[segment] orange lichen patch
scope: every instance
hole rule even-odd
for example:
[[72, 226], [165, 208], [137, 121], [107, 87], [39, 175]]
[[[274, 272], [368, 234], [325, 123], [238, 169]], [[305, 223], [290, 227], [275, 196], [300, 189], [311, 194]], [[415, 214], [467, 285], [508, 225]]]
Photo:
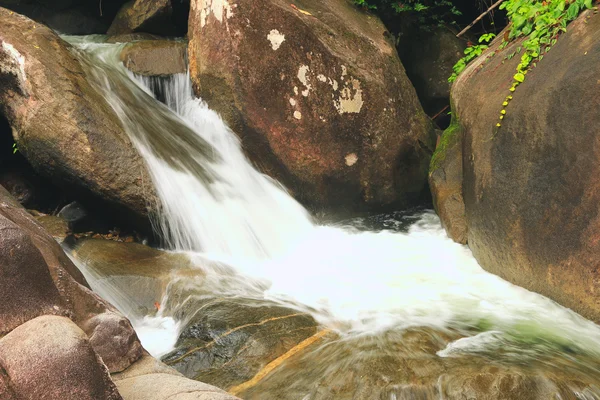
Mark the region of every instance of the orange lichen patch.
[[237, 395], [256, 385], [264, 378], [285, 361], [317, 341], [332, 331], [329, 329], [325, 329], [306, 339], [279, 357], [268, 364], [261, 370], [250, 380], [229, 389], [229, 393], [233, 395]]

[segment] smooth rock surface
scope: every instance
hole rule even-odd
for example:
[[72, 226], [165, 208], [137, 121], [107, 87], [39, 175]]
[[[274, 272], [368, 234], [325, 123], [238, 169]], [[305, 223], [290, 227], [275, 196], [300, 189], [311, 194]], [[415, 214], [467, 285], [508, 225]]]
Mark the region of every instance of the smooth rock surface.
[[120, 59], [129, 70], [136, 74], [147, 76], [166, 76], [174, 74], [187, 72], [187, 43], [180, 41], [153, 40], [149, 41], [140, 41], [126, 45], [123, 49], [120, 55]]
[[[600, 135], [600, 90], [599, 70], [600, 60], [600, 16], [588, 10], [568, 26], [567, 30], [513, 93], [509, 92], [519, 57], [505, 60], [520, 45], [518, 41], [498, 51], [499, 40], [459, 76], [452, 89], [452, 101], [463, 132], [463, 191], [468, 229], [468, 241], [475, 257], [483, 268], [513, 283], [544, 295], [596, 322], [600, 322], [600, 239]], [[513, 96], [500, 129], [496, 128], [503, 102], [509, 94]]]
[[93, 350], [84, 332], [68, 318], [52, 316], [43, 316], [34, 319], [18, 327], [0, 340], [0, 398], [6, 399], [2, 392], [2, 382], [12, 390], [17, 399], [44, 400], [72, 399], [85, 400], [118, 400], [122, 399], [110, 378], [107, 368]]
[[144, 163], [133, 147], [114, 112], [104, 99], [89, 85], [81, 65], [69, 50], [70, 46], [49, 29], [23, 16], [0, 8], [0, 77], [4, 89], [0, 94], [0, 112], [6, 116], [13, 130], [13, 135], [20, 152], [39, 173], [66, 187], [108, 202], [140, 225], [147, 225], [148, 204], [156, 204], [154, 189]]
[[[1, 281], [9, 286], [0, 295], [4, 297], [2, 302], [7, 308], [1, 321], [8, 324], [3, 329], [4, 333], [34, 317], [44, 314], [68, 315], [87, 334], [94, 349], [100, 355], [111, 372], [121, 371], [142, 356], [143, 349], [129, 321], [112, 306], [90, 290], [86, 281], [82, 274], [66, 255], [58, 244], [29, 213], [18, 204], [3, 188], [0, 192], [0, 218], [8, 229], [3, 237], [9, 245], [2, 247], [3, 270], [8, 272], [8, 277]], [[10, 269], [19, 266], [19, 262], [30, 267], [17, 268], [16, 273]], [[19, 248], [15, 248], [11, 241], [18, 237]], [[17, 309], [9, 308], [16, 301]]]
[[239, 136], [250, 158], [259, 168], [284, 183], [299, 200], [317, 208], [337, 207], [371, 209], [408, 204], [420, 197], [426, 185], [428, 163], [433, 149], [433, 132], [399, 59], [394, 45], [387, 40], [385, 27], [377, 18], [362, 12], [349, 1], [331, 0], [308, 0], [292, 3], [282, 0], [241, 0], [234, 3], [208, 0], [196, 0], [191, 3], [189, 30], [189, 54], [191, 75], [196, 93], [218, 112]]

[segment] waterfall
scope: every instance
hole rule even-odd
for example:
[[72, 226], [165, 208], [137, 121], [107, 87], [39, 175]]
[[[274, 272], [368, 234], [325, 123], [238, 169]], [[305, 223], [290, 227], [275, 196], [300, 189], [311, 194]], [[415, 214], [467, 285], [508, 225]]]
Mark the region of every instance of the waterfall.
[[[202, 254], [204, 258], [226, 262], [233, 267], [239, 296], [267, 299], [310, 312], [322, 323], [349, 335], [420, 326], [464, 330], [485, 322], [483, 333], [456, 341], [438, 354], [443, 357], [506, 345], [529, 335], [542, 335], [548, 342], [567, 343], [571, 347], [600, 356], [600, 329], [595, 324], [542, 296], [513, 285], [481, 269], [467, 248], [452, 242], [446, 236], [437, 217], [429, 211], [419, 213], [408, 229], [389, 229], [398, 220], [393, 215], [383, 221], [387, 229], [366, 230], [359, 219], [331, 226], [316, 226], [306, 211], [276, 182], [255, 170], [244, 156], [238, 139], [215, 112], [211, 111], [202, 100], [193, 97], [188, 75], [182, 74], [162, 80], [133, 77], [118, 60], [119, 46], [94, 42], [89, 39], [68, 38], [88, 54], [83, 58], [89, 77], [116, 112], [135, 146], [146, 161], [161, 202], [157, 227], [164, 235], [166, 248]], [[166, 100], [164, 106], [153, 97], [154, 91], [160, 91]], [[206, 274], [220, 274], [219, 269], [206, 269]], [[257, 290], [266, 280], [267, 290]], [[215, 284], [213, 291], [224, 290]]]

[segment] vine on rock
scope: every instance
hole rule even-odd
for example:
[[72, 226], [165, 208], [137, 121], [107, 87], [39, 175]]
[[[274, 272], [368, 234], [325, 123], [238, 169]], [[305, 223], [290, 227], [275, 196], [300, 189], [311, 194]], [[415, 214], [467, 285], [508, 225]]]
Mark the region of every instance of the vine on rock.
[[[512, 41], [521, 38], [525, 39], [515, 53], [522, 53], [520, 61], [516, 68], [516, 72], [513, 78], [513, 83], [509, 89], [510, 93], [503, 102], [496, 128], [500, 128], [507, 112], [506, 109], [513, 98], [512, 94], [524, 80], [529, 70], [537, 64], [556, 42], [559, 35], [566, 30], [568, 23], [577, 18], [582, 11], [593, 8], [592, 0], [507, 0], [500, 5], [500, 9], [506, 9], [509, 22], [509, 27], [504, 37], [499, 49], [506, 47]], [[465, 50], [465, 56], [454, 65], [454, 72], [448, 80], [453, 83], [459, 73], [463, 71], [468, 63], [482, 53], [488, 46], [482, 44], [470, 47]], [[486, 34], [479, 39], [479, 43], [488, 42], [494, 37]], [[511, 58], [516, 54], [512, 53], [507, 58]]]

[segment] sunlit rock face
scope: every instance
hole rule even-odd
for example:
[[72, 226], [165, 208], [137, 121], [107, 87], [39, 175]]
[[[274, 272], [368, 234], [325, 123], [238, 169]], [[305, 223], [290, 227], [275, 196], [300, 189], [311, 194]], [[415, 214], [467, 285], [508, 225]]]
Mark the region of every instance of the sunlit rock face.
[[[506, 60], [521, 44], [517, 41], [499, 50], [500, 40], [463, 71], [452, 88], [452, 102], [463, 133], [463, 191], [470, 248], [483, 268], [511, 282], [544, 295], [596, 322], [600, 321], [600, 298], [598, 287], [600, 276], [600, 209], [600, 164], [598, 155], [600, 120], [597, 110], [600, 105], [598, 66], [600, 59], [600, 17], [590, 11], [582, 13], [579, 18], [570, 24], [551, 49], [513, 92], [509, 90], [520, 57]], [[503, 120], [499, 120], [501, 107], [508, 95], [512, 96]]]
[[321, 207], [376, 208], [414, 201], [425, 187], [427, 166], [431, 150], [431, 127], [399, 60], [394, 45], [387, 41], [383, 24], [375, 17], [359, 11], [348, 1], [308, 1], [296, 6], [280, 0], [258, 1], [194, 0], [191, 4], [189, 35], [190, 70], [196, 94], [208, 102], [209, 106], [219, 112], [239, 136], [252, 161], [260, 168], [286, 185], [296, 197], [306, 204]]

